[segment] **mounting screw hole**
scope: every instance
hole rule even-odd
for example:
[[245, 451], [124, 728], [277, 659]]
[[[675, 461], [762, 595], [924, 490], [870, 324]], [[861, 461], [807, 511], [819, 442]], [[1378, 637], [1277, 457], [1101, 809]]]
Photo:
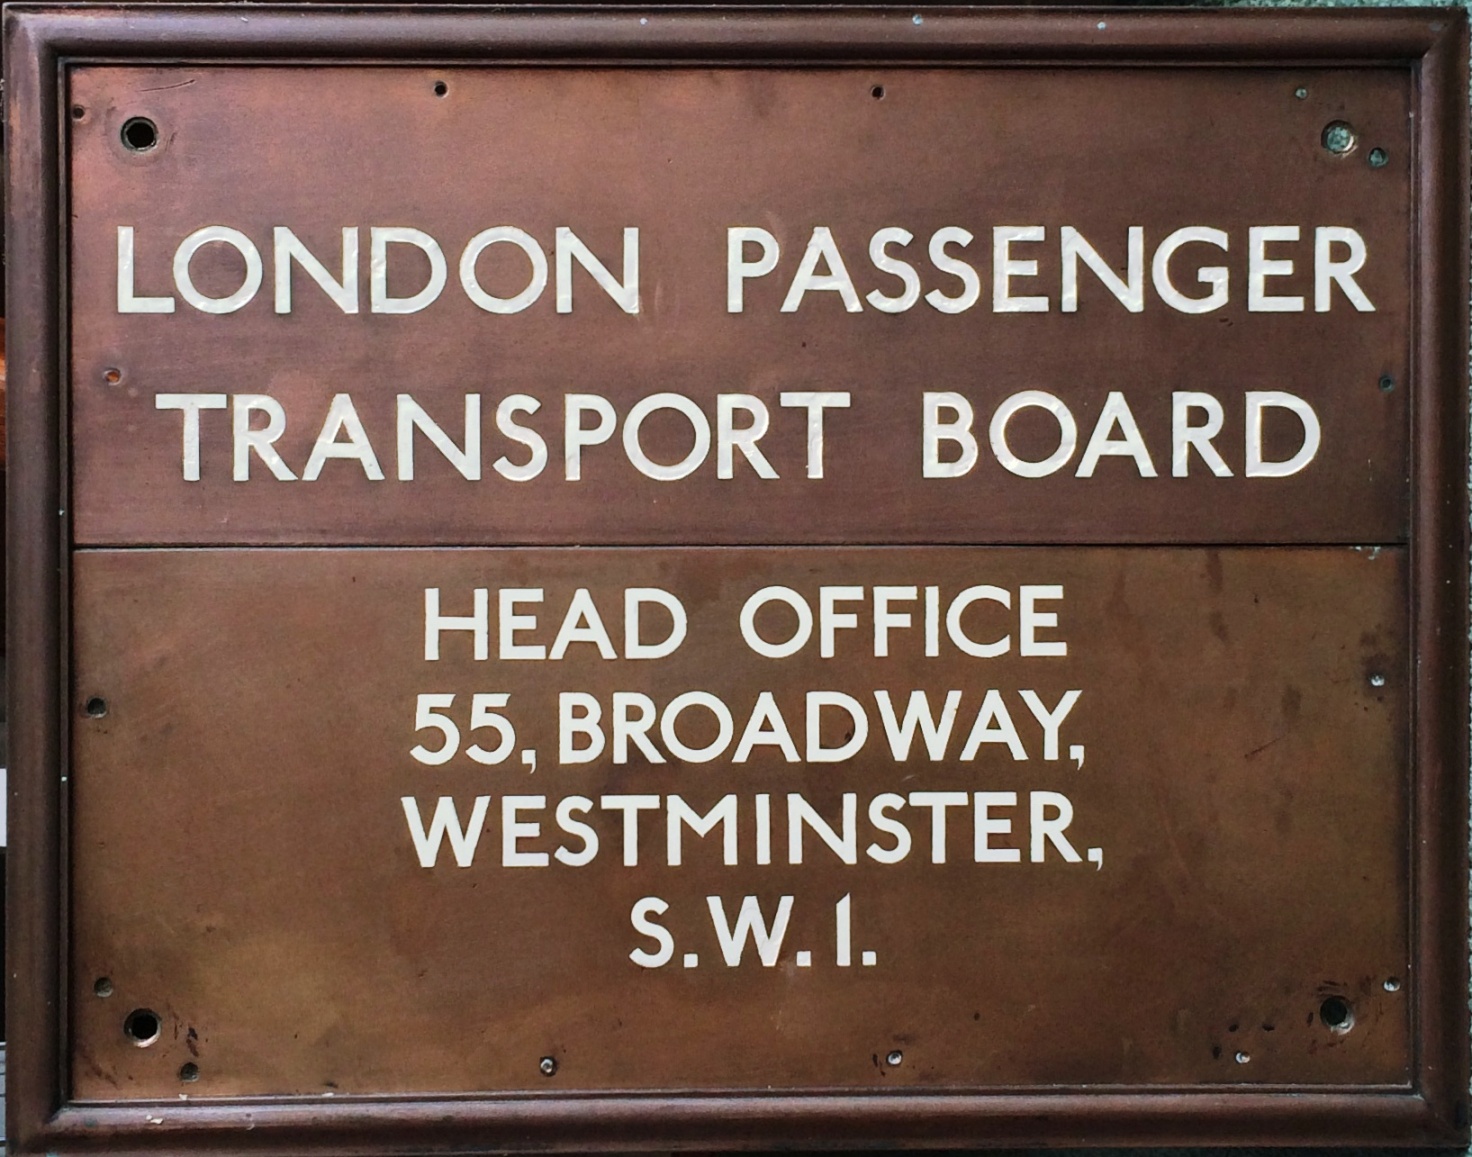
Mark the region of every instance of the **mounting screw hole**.
[[902, 1064], [903, 1060], [903, 1052], [900, 1050], [891, 1050], [886, 1057], [886, 1063], [892, 1067], [896, 1067]]
[[442, 81], [436, 81], [433, 86], [433, 92], [438, 97], [445, 97], [448, 93], [448, 86], [446, 82]]
[[122, 372], [117, 368], [113, 367], [105, 370], [103, 374], [104, 381], [110, 385], [115, 385], [120, 383], [122, 379]]
[[1334, 996], [1325, 999], [1320, 1005], [1319, 1016], [1324, 1025], [1334, 1032], [1340, 1034], [1347, 1033], [1353, 1027], [1354, 1017], [1352, 1007], [1341, 997]]
[[156, 124], [146, 117], [133, 117], [124, 122], [121, 129], [121, 139], [125, 147], [134, 152], [145, 152], [154, 148], [158, 142], [158, 130]]
[[1380, 390], [1387, 393], [1393, 391], [1395, 385], [1395, 381], [1391, 375], [1386, 374], [1380, 376], [1378, 383]]
[[80, 121], [85, 118], [86, 112], [85, 106], [80, 105], [72, 105], [71, 112], [72, 119]]
[[108, 712], [108, 704], [105, 698], [94, 696], [87, 699], [84, 705], [85, 714], [91, 718], [101, 718], [106, 716]]
[[1321, 139], [1323, 147], [1332, 154], [1339, 156], [1347, 155], [1354, 150], [1357, 144], [1357, 136], [1351, 125], [1342, 121], [1331, 122], [1324, 128]]
[[886, 92], [884, 86], [880, 85], [876, 85], [871, 88], [871, 97], [876, 100], [880, 100], [884, 99]]
[[94, 983], [93, 990], [95, 995], [100, 998], [106, 998], [112, 996], [114, 989], [111, 980], [107, 977], [100, 977]]
[[190, 1083], [198, 1081], [200, 1074], [198, 1065], [192, 1062], [187, 1062], [179, 1068], [179, 1078], [181, 1082]]
[[538, 1066], [540, 1073], [548, 1078], [555, 1075], [558, 1070], [558, 1064], [555, 1058], [550, 1056], [545, 1056], [540, 1059]]
[[1371, 167], [1378, 168], [1384, 167], [1388, 162], [1388, 154], [1385, 149], [1377, 147], [1370, 150], [1367, 160]]
[[1235, 1053], [1235, 1061], [1239, 1064], [1246, 1064], [1250, 1062], [1251, 1058], [1250, 1054], [1244, 1051], [1239, 1051]]
[[1400, 990], [1402, 981], [1397, 977], [1389, 977], [1383, 983], [1383, 989], [1387, 992], [1396, 992]]
[[142, 1008], [133, 1010], [125, 1019], [123, 1027], [125, 1035], [138, 1047], [146, 1047], [152, 1044], [159, 1038], [161, 1031], [161, 1021], [157, 1013], [149, 1009]]
[[1296, 88], [1294, 94], [1295, 98], [1302, 100], [1307, 98], [1309, 91], [1306, 87], [1299, 86], [1301, 87]]
[[1386, 685], [1386, 677], [1381, 673], [1376, 672], [1370, 675], [1368, 681], [1372, 687], [1381, 688]]

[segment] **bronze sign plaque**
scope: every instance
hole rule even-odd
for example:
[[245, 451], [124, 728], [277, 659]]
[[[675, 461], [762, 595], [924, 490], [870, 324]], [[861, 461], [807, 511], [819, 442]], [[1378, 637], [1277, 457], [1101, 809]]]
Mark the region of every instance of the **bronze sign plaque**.
[[11, 1137], [18, 1151], [297, 1152], [1178, 1142], [1459, 1144], [1466, 1139], [1466, 22], [1461, 13], [1139, 15], [1115, 12], [538, 10], [62, 9], [7, 8], [11, 461]]

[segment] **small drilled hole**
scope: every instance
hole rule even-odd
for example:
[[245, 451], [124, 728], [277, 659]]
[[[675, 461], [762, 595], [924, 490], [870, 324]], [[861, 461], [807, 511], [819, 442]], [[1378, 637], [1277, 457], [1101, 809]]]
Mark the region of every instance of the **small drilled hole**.
[[1324, 129], [1321, 138], [1323, 147], [1332, 154], [1339, 156], [1347, 155], [1356, 147], [1357, 137], [1352, 127], [1348, 123], [1341, 121], [1330, 122]]
[[1388, 154], [1386, 150], [1377, 147], [1372, 149], [1368, 155], [1368, 163], [1373, 167], [1377, 168], [1384, 167], [1388, 162]]
[[192, 1062], [187, 1062], [179, 1068], [179, 1078], [181, 1082], [191, 1083], [198, 1081], [200, 1075], [198, 1065]]
[[110, 978], [104, 977], [100, 977], [94, 983], [93, 991], [95, 995], [100, 998], [105, 998], [110, 997], [113, 993], [114, 989]]
[[1392, 376], [1387, 374], [1380, 377], [1378, 383], [1380, 390], [1387, 393], [1394, 390], [1395, 382]]
[[81, 120], [85, 117], [86, 113], [84, 106], [80, 105], [74, 105], [71, 109], [71, 115], [74, 120]]
[[146, 1047], [154, 1043], [159, 1037], [161, 1030], [161, 1022], [158, 1014], [149, 1009], [139, 1008], [129, 1013], [124, 1022], [124, 1033], [137, 1047]]
[[1354, 1020], [1352, 1008], [1343, 998], [1335, 996], [1324, 999], [1320, 1006], [1319, 1017], [1327, 1028], [1336, 1033], [1347, 1033], [1353, 1026]]
[[95, 696], [88, 699], [83, 707], [87, 716], [93, 718], [101, 718], [107, 715], [108, 709], [107, 700]]
[[123, 143], [130, 151], [143, 152], [153, 149], [158, 144], [158, 129], [154, 122], [143, 116], [128, 119], [122, 126], [121, 137]]
[[881, 85], [876, 85], [871, 88], [871, 97], [876, 100], [882, 100], [885, 96], [885, 88]]
[[1396, 992], [1400, 990], [1401, 986], [1401, 980], [1397, 977], [1389, 977], [1383, 983], [1383, 987], [1386, 992]]
[[434, 94], [438, 97], [445, 97], [448, 93], [448, 86], [446, 82], [442, 81], [436, 81], [433, 86]]
[[117, 385], [122, 379], [122, 372], [116, 368], [108, 368], [103, 375], [105, 382], [110, 385]]

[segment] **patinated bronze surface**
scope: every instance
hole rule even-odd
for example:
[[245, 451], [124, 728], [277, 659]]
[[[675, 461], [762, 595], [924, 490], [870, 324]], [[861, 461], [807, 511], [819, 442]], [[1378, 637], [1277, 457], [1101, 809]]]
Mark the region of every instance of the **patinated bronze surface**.
[[[1408, 392], [1379, 389], [1382, 375], [1403, 382], [1409, 365], [1410, 75], [1392, 70], [940, 70], [874, 67], [831, 70], [300, 69], [78, 68], [69, 77], [72, 266], [71, 365], [75, 532], [78, 543], [436, 543], [1405, 541]], [[1105, 458], [1093, 477], [1016, 478], [986, 454], [965, 478], [921, 478], [922, 395], [943, 390], [971, 398], [983, 449], [989, 420], [1003, 398], [1025, 389], [1058, 392], [1076, 414], [1081, 450], [1111, 390], [1125, 395], [1160, 477], [1141, 478], [1133, 462]], [[666, 390], [689, 396], [715, 423], [715, 394], [750, 393], [772, 409], [762, 448], [779, 478], [761, 478], [738, 454], [731, 479], [718, 479], [715, 456], [676, 485], [644, 477], [630, 465], [618, 438], [587, 450], [576, 486], [560, 470], [565, 394], [604, 394], [623, 418], [637, 399]], [[202, 414], [199, 483], [180, 486], [180, 415], [154, 411], [155, 393], [271, 394], [285, 409], [282, 461], [300, 475], [335, 394], [349, 392], [387, 479], [369, 483], [356, 463], [330, 462], [312, 482], [233, 483], [230, 415]], [[474, 234], [500, 225], [520, 228], [550, 255], [558, 226], [572, 228], [617, 275], [624, 228], [640, 228], [640, 313], [625, 314], [577, 267], [570, 314], [556, 313], [553, 288], [516, 315], [484, 313], [459, 288], [458, 258]], [[780, 312], [805, 244], [817, 226], [829, 228], [858, 296], [900, 289], [866, 254], [876, 230], [903, 227], [926, 290], [959, 296], [959, 278], [929, 268], [926, 243], [939, 228], [965, 228], [975, 239], [947, 251], [975, 265], [983, 293], [975, 308], [949, 315], [923, 301], [902, 313], [849, 312], [836, 291], [811, 291], [794, 312]], [[114, 275], [119, 224], [135, 228], [137, 293], [167, 295], [175, 247], [198, 227], [239, 229], [263, 252], [264, 286], [238, 313], [119, 314]], [[1223, 230], [1230, 249], [1188, 244], [1171, 263], [1181, 290], [1200, 297], [1199, 267], [1227, 268], [1232, 299], [1209, 314], [1182, 314], [1161, 301], [1147, 267], [1142, 312], [1132, 313], [1083, 267], [1076, 314], [1061, 312], [1060, 229], [1073, 226], [1122, 274], [1132, 225], [1144, 230], [1145, 266], [1170, 232], [1195, 225]], [[1313, 470], [1272, 482], [1244, 477], [1244, 393], [1289, 390], [1319, 410], [1327, 449]], [[447, 288], [418, 314], [373, 315], [367, 298], [369, 228], [415, 227], [443, 246]], [[421, 440], [412, 484], [395, 474], [395, 396], [407, 391], [460, 443], [467, 392], [483, 397], [483, 479], [468, 483]], [[272, 229], [290, 227], [338, 277], [344, 226], [360, 230], [360, 312], [348, 316], [296, 268], [289, 315], [273, 313]], [[1224, 404], [1220, 450], [1234, 477], [1171, 476], [1171, 394], [1206, 391]], [[1335, 289], [1329, 313], [1314, 312], [1314, 229], [1355, 227], [1369, 250], [1361, 282], [1375, 311], [1359, 312]], [[1299, 225], [1302, 241], [1270, 246], [1295, 272], [1271, 280], [1271, 293], [1307, 296], [1305, 313], [1248, 313], [1249, 227]], [[1043, 225], [1047, 239], [1014, 247], [1038, 272], [1014, 279], [1013, 294], [1049, 297], [1049, 312], [993, 311], [993, 227]], [[746, 282], [742, 314], [727, 312], [727, 228], [765, 227], [783, 246], [777, 270]], [[552, 461], [536, 479], [510, 481], [492, 463], [529, 457], [491, 421], [497, 405], [520, 393], [543, 407], [517, 419], [546, 438]], [[823, 478], [808, 477], [804, 411], [778, 405], [790, 391], [850, 391], [851, 406], [827, 412]], [[531, 265], [511, 244], [497, 244], [478, 263], [487, 290], [508, 298], [526, 286]], [[220, 297], [241, 285], [242, 258], [216, 243], [195, 258], [200, 291]], [[689, 424], [666, 412], [644, 427], [653, 458], [674, 464], [692, 448]], [[429, 262], [404, 245], [389, 255], [389, 290], [407, 296], [425, 287]], [[1035, 410], [1014, 421], [1018, 452], [1043, 459], [1058, 442], [1057, 428]], [[159, 145], [141, 154], [125, 147], [120, 126], [145, 115], [158, 125]], [[1347, 157], [1322, 147], [1325, 125], [1352, 120], [1362, 143]], [[1267, 430], [1291, 451], [1298, 431], [1291, 418]]]
[[9, 1137], [17, 1152], [388, 1152], [1096, 1143], [1466, 1143], [1466, 27], [1464, 14], [990, 13], [967, 10], [523, 12], [7, 7], [10, 480], [11, 827]]
[[[73, 758], [75, 1090], [86, 1099], [175, 1095], [182, 1063], [200, 1068], [190, 1096], [670, 1088], [972, 1088], [1017, 1085], [1403, 1084], [1409, 1073], [1406, 826], [1404, 552], [952, 549], [889, 551], [83, 552], [75, 565], [78, 717]], [[1039, 581], [1063, 587], [1049, 639], [1067, 639], [1067, 656], [1018, 657], [1016, 629], [1000, 606], [975, 604], [964, 625], [978, 640], [1013, 635], [1011, 656], [924, 655], [923, 630], [894, 630], [887, 658], [873, 658], [871, 613], [835, 639], [836, 657], [758, 658], [741, 640], [737, 617], [750, 592], [776, 583], [816, 598], [820, 585], [936, 583], [949, 598], [977, 581], [1008, 588]], [[614, 691], [647, 693], [660, 710], [691, 689], [729, 704], [739, 738], [760, 692], [769, 691], [804, 756], [806, 691], [843, 691], [867, 708], [869, 741], [841, 763], [789, 763], [773, 742], [705, 762], [675, 757], [656, 726], [650, 739], [663, 765], [630, 746], [628, 760], [558, 766], [558, 693], [592, 693], [609, 722]], [[469, 633], [444, 633], [437, 662], [424, 660], [423, 587], [439, 588], [446, 612], [468, 612], [474, 587], [544, 589], [538, 626], [517, 632], [518, 644], [550, 646], [576, 587], [592, 590], [622, 651], [621, 590], [659, 586], [689, 608], [687, 641], [668, 660], [605, 660], [586, 642], [556, 661], [475, 661]], [[681, 864], [670, 866], [665, 805], [641, 813], [637, 865], [625, 866], [621, 812], [592, 809], [598, 856], [586, 865], [503, 866], [503, 798], [542, 797], [519, 817], [543, 828], [515, 845], [522, 854], [584, 847], [553, 820], [561, 798], [677, 794], [701, 815], [734, 794], [737, 863], [723, 863], [722, 833], [683, 832]], [[416, 694], [457, 692], [445, 713], [465, 728], [472, 692], [508, 692], [515, 754], [488, 768], [461, 754], [436, 768], [415, 762], [410, 747], [442, 748], [436, 731], [414, 731]], [[400, 800], [413, 796], [427, 821], [441, 795], [456, 800], [463, 822], [484, 795], [491, 807], [471, 866], [420, 867]], [[758, 896], [769, 925], [782, 895], [794, 897], [787, 936], [769, 968], [749, 943], [737, 968], [723, 962], [705, 897], [722, 896], [733, 918], [745, 895]], [[937, 761], [917, 731], [907, 758], [894, 757], [873, 693], [887, 691], [901, 716], [913, 689], [928, 691], [936, 717], [948, 691], [960, 691], [955, 729]], [[929, 806], [901, 808], [914, 845], [900, 863], [876, 862], [865, 846], [895, 847], [867, 818], [873, 796], [958, 791], [937, 865]], [[855, 865], [806, 831], [801, 864], [790, 864], [786, 793], [794, 792], [840, 829], [843, 795], [858, 795]], [[1067, 835], [1082, 862], [1030, 858], [1027, 792], [1061, 792], [1075, 809]], [[1020, 849], [1020, 863], [974, 861], [971, 792], [1020, 792], [992, 846]], [[665, 899], [677, 956], [661, 968], [639, 967], [629, 951], [655, 947], [630, 926], [630, 906], [646, 895]], [[963, 761], [964, 742], [990, 689], [1015, 722], [1018, 748], [992, 739]], [[1052, 760], [1019, 688], [1051, 707], [1078, 688]], [[719, 740], [709, 708], [681, 713], [676, 737], [695, 750]], [[164, 1039], [140, 1049], [120, 1029], [136, 1007], [160, 1012]], [[835, 965], [834, 904], [851, 894], [853, 963]], [[771, 864], [756, 863], [754, 799], [773, 800]], [[841, 708], [822, 713], [823, 744], [837, 748], [855, 725]], [[1319, 1016], [1331, 995], [1354, 1008], [1355, 1028], [1337, 1034]], [[495, 731], [464, 735], [494, 750]]]

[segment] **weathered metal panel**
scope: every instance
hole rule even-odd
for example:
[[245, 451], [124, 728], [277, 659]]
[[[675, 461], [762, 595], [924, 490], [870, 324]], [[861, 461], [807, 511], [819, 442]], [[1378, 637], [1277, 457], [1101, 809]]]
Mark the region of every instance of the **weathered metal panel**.
[[16, 1151], [390, 1152], [1058, 1143], [1464, 1143], [1466, 1135], [1466, 21], [1460, 13], [547, 12], [180, 8], [56, 10], [6, 8], [9, 259], [11, 783], [9, 1140]]
[[[1412, 76], [1393, 69], [926, 69], [875, 65], [852, 69], [78, 68], [69, 72], [75, 538], [81, 543], [868, 542], [1401, 542], [1407, 537]], [[678, 480], [653, 479], [633, 466], [624, 442], [638, 400], [673, 391], [718, 427], [718, 395], [753, 396], [768, 409], [764, 478], [738, 448], [723, 479], [717, 446]], [[250, 486], [235, 480], [231, 413], [200, 414], [199, 481], [182, 480], [180, 412], [155, 410], [157, 393], [267, 394], [282, 406], [281, 482], [253, 455]], [[239, 309], [220, 316], [190, 306], [171, 275], [180, 242], [206, 225], [240, 230], [261, 255], [260, 289]], [[1001, 467], [987, 435], [999, 405], [1024, 390], [1057, 395], [1077, 427], [1075, 452], [1047, 477], [1021, 477]], [[483, 229], [519, 228], [542, 257], [545, 288], [515, 314], [487, 313], [462, 287], [462, 255]], [[1269, 390], [1304, 398], [1321, 422], [1325, 450], [1290, 478], [1247, 477], [1248, 394]], [[376, 313], [370, 299], [370, 229], [410, 226], [443, 251], [444, 290], [412, 315]], [[924, 397], [958, 393], [972, 404], [980, 460], [961, 478], [923, 476]], [[411, 482], [396, 440], [396, 397], [407, 392], [463, 446], [467, 393], [481, 399], [479, 480], [469, 482], [417, 433]], [[347, 314], [292, 261], [289, 303], [276, 293], [273, 229], [287, 227], [342, 279], [344, 227], [356, 230], [358, 313]], [[1125, 279], [1131, 226], [1142, 230], [1136, 314], [1079, 263], [1075, 312], [1064, 312], [1063, 231], [1074, 228]], [[555, 253], [557, 228], [570, 228], [618, 279], [624, 276], [624, 229], [638, 229], [638, 313], [625, 313], [579, 264], [562, 286]], [[1221, 478], [1195, 450], [1175, 477], [1172, 397], [1206, 393], [1221, 406]], [[1320, 228], [1353, 229], [1364, 241], [1363, 312], [1335, 282], [1317, 313], [1315, 249]], [[384, 479], [371, 481], [359, 460], [310, 461], [334, 396], [349, 396]], [[728, 228], [764, 228], [782, 248], [772, 273], [744, 278], [740, 313], [728, 312]], [[577, 482], [565, 464], [565, 396], [597, 394], [614, 406], [619, 429], [581, 451]], [[1138, 424], [1146, 458], [1106, 456], [1079, 478], [1106, 401], [1117, 392]], [[483, 291], [508, 300], [537, 285], [530, 258], [504, 240], [472, 262]], [[201, 295], [226, 299], [243, 284], [245, 261], [227, 242], [210, 242], [188, 264]], [[689, 418], [665, 408], [637, 429], [652, 462], [675, 467], [696, 445]], [[815, 228], [827, 229], [851, 288], [790, 293]], [[429, 285], [430, 261], [412, 243], [385, 244], [388, 295], [407, 299]], [[167, 315], [118, 312], [117, 227], [134, 229], [135, 293], [172, 303]], [[1056, 420], [1032, 407], [1007, 425], [1018, 457], [1045, 461], [1060, 443]], [[1275, 271], [1260, 286], [1286, 313], [1252, 307], [1252, 229], [1288, 226], [1300, 240], [1259, 243]], [[1153, 270], [1167, 238], [1188, 227], [1220, 231], [1220, 242], [1187, 242], [1164, 264], [1193, 314], [1166, 302]], [[822, 454], [809, 454], [807, 410], [781, 398], [813, 390], [848, 394], [848, 406], [825, 410]], [[918, 292], [897, 312], [902, 279], [870, 260], [872, 238], [887, 227], [906, 231], [884, 254], [912, 266]], [[1267, 457], [1288, 459], [1304, 440], [1296, 417], [1278, 408], [1267, 418]], [[1019, 271], [998, 295], [995, 228], [1037, 229], [1006, 250]], [[545, 443], [542, 467], [497, 409], [519, 395], [541, 408], [505, 417]], [[157, 124], [157, 146], [132, 152], [119, 130], [137, 116]], [[1352, 121], [1359, 144], [1344, 156], [1323, 147], [1326, 125]], [[1225, 303], [1209, 298], [1211, 270], [1226, 270]], [[928, 250], [942, 229], [965, 231], [947, 242], [939, 265]], [[499, 474], [496, 463], [536, 471], [530, 480]]]
[[[75, 558], [73, 1085], [80, 1097], [771, 1088], [990, 1088], [1023, 1085], [1400, 1085], [1409, 1079], [1408, 739], [1404, 551], [929, 549], [889, 550], [83, 552]], [[757, 655], [739, 626], [749, 598], [775, 585], [797, 593], [818, 619], [808, 644], [786, 659]], [[667, 590], [689, 615], [685, 639], [668, 658], [626, 659], [625, 589]], [[491, 611], [486, 659], [476, 660], [473, 631], [428, 628], [425, 587], [449, 616], [471, 614], [474, 589], [521, 592], [514, 633]], [[924, 596], [885, 604], [913, 621], [875, 633], [874, 589], [932, 587], [944, 620], [930, 658]], [[459, 867], [448, 841], [415, 848], [443, 797], [478, 840]], [[609, 642], [556, 645], [579, 589], [590, 591]], [[498, 694], [516, 738], [470, 726], [473, 694]], [[720, 946], [750, 896], [772, 945]], [[776, 601], [755, 617], [756, 639], [779, 644], [795, 631], [792, 608]], [[434, 725], [415, 731], [417, 699], [428, 693], [459, 732], [451, 759]], [[163, 1041], [135, 1048], [122, 1025], [141, 1006], [163, 1018]], [[644, 914], [674, 935], [671, 954], [631, 924], [631, 909], [648, 896], [668, 905]], [[823, 589], [843, 591], [831, 655], [822, 658]], [[1024, 628], [1020, 599], [1038, 585], [1056, 625]], [[705, 837], [681, 820], [676, 797], [701, 817], [725, 800], [730, 814]], [[789, 815], [793, 795], [831, 824], [839, 849]], [[638, 629], [647, 646], [670, 634], [670, 613], [646, 608]], [[971, 603], [951, 633], [949, 607], [980, 583], [1005, 593]], [[848, 895], [851, 961], [841, 967], [835, 907]], [[1353, 1029], [1324, 1023], [1326, 999], [1347, 1001]], [[960, 652], [955, 637], [1009, 647], [993, 659]], [[977, 853], [978, 791], [995, 830]], [[1039, 833], [1044, 822], [1072, 813], [1057, 842]], [[500, 659], [509, 647], [547, 649], [548, 658]], [[809, 692], [837, 692], [849, 702], [813, 707]], [[645, 729], [620, 742], [618, 715]]]

